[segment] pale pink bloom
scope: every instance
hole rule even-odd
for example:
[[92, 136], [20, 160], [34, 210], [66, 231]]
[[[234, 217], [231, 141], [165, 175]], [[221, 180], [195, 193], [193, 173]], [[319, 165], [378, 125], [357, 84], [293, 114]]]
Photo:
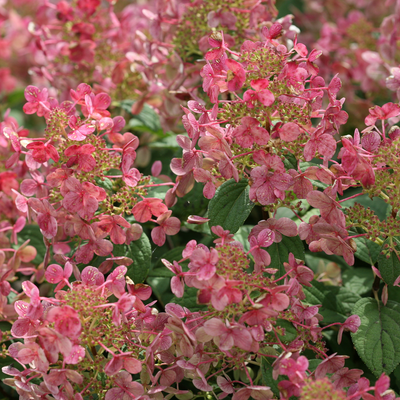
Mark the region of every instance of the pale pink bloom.
[[272, 399], [274, 395], [272, 391], [271, 392], [270, 387], [262, 386], [250, 386], [239, 389], [232, 397], [232, 400], [246, 400], [250, 397], [254, 399], [261, 400], [267, 400]]
[[105, 398], [105, 400], [132, 400], [132, 398], [138, 398], [143, 395], [144, 391], [143, 387], [140, 383], [133, 381], [131, 374], [125, 371], [121, 371], [116, 375], [115, 382], [116, 387], [107, 391]]
[[344, 329], [349, 330], [354, 333], [357, 332], [358, 329], [361, 324], [361, 320], [359, 316], [357, 315], [351, 315], [351, 316], [346, 319], [346, 320], [341, 326], [339, 330], [338, 337], [338, 342], [340, 345], [342, 337], [342, 336]]
[[161, 246], [165, 243], [166, 235], [174, 235], [178, 233], [180, 229], [180, 220], [175, 217], [171, 217], [172, 212], [173, 211], [169, 210], [159, 216], [156, 221], [160, 225], [152, 230], [151, 235], [153, 242], [159, 246]]
[[331, 374], [336, 372], [340, 369], [344, 367], [346, 357], [347, 358], [349, 358], [349, 356], [338, 356], [334, 353], [321, 362], [316, 369], [314, 373], [317, 380], [322, 378], [327, 374]]
[[219, 318], [213, 318], [206, 321], [204, 325], [204, 329], [206, 334], [212, 336], [214, 342], [222, 351], [229, 350], [234, 346], [236, 346], [242, 349], [247, 351], [251, 351], [252, 345], [253, 340], [251, 334], [243, 325], [239, 324], [231, 325], [228, 321], [225, 325]]
[[245, 148], [252, 148], [254, 143], [261, 145], [266, 145], [270, 138], [269, 132], [266, 129], [259, 126], [259, 121], [255, 118], [246, 116], [241, 119], [241, 125], [239, 125], [233, 130], [232, 134], [235, 138], [237, 143], [241, 146]]
[[146, 222], [151, 219], [152, 215], [158, 217], [164, 213], [168, 211], [168, 208], [163, 204], [161, 199], [153, 198], [146, 198], [139, 202], [133, 207], [132, 212], [137, 222]]
[[213, 248], [210, 250], [198, 247], [191, 253], [189, 266], [192, 272], [197, 274], [197, 279], [202, 280], [207, 280], [211, 278], [215, 274], [216, 270], [216, 265], [219, 259], [218, 251]]

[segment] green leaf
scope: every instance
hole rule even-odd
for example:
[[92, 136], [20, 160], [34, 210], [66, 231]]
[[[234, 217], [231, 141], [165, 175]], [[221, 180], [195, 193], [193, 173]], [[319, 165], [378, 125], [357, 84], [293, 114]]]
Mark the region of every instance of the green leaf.
[[174, 296], [171, 301], [173, 303], [181, 305], [182, 307], [186, 307], [191, 311], [193, 312], [201, 310], [207, 310], [207, 305], [197, 303], [197, 297], [198, 289], [193, 287], [185, 287], [185, 289], [184, 294], [182, 298], [178, 298]]
[[239, 229], [235, 234], [233, 238], [238, 241], [242, 244], [245, 252], [248, 252], [250, 249], [250, 244], [248, 240], [248, 237], [253, 226], [251, 225], [244, 225], [239, 228]]
[[[150, 131], [153, 133], [158, 134], [162, 133], [162, 129], [160, 124], [159, 117], [155, 112], [148, 104], [144, 104], [142, 111], [138, 114], [133, 116], [133, 118], [129, 121], [128, 126], [138, 131]], [[130, 107], [128, 103], [127, 103], [129, 109], [128, 112], [130, 112], [132, 103], [131, 103]], [[126, 101], [120, 103], [124, 107]]]
[[[268, 268], [275, 268], [279, 271], [276, 276], [279, 277], [285, 274], [285, 270], [283, 264], [284, 262], [288, 262], [289, 253], [293, 253], [296, 259], [305, 260], [304, 247], [302, 242], [298, 236], [292, 237], [288, 237], [282, 236], [282, 241], [278, 243], [273, 243], [267, 250], [271, 257], [271, 263]], [[283, 281], [280, 282], [283, 283]]]
[[378, 258], [378, 267], [383, 279], [388, 285], [392, 285], [400, 274], [400, 261], [395, 251], [389, 253], [390, 257], [387, 260], [386, 255], [380, 254]]
[[[264, 386], [268, 386], [271, 389], [275, 396], [280, 396], [280, 392], [278, 387], [278, 383], [286, 378], [282, 377], [284, 376], [279, 376], [277, 380], [273, 379], [273, 374], [272, 376], [273, 369], [272, 364], [275, 359], [273, 358], [263, 356], [261, 359], [261, 372], [262, 382]], [[272, 355], [277, 355], [275, 351]]]
[[254, 203], [249, 200], [249, 190], [248, 181], [244, 179], [236, 183], [235, 180], [231, 179], [220, 186], [217, 190], [215, 196], [211, 200], [208, 207], [208, 218], [210, 218], [209, 225], [210, 227], [219, 225], [223, 227], [223, 229], [228, 230], [232, 233], [236, 233], [246, 220], [254, 206]]
[[276, 322], [276, 327], [274, 328], [280, 327], [285, 329], [283, 330], [285, 330], [283, 335], [278, 334], [279, 339], [284, 342], [290, 342], [297, 338], [298, 334], [296, 329], [291, 322], [288, 321], [283, 319], [277, 319]]
[[124, 245], [114, 245], [113, 254], [115, 257], [123, 256], [131, 258], [133, 262], [128, 268], [127, 274], [135, 283], [139, 283], [143, 282], [146, 278], [151, 265], [151, 247], [150, 242], [146, 234], [143, 233], [140, 239], [136, 241], [131, 242], [130, 245], [122, 244]]
[[286, 170], [291, 169], [297, 170], [297, 160], [295, 156], [293, 154], [289, 153], [290, 154], [287, 154], [283, 160], [284, 165]]
[[178, 198], [177, 203], [172, 207], [173, 215], [183, 221], [187, 220], [189, 215], [196, 215], [203, 216], [206, 211], [210, 201], [203, 196], [203, 189], [204, 185], [200, 183], [195, 183], [194, 188], [186, 195], [182, 198]]
[[352, 239], [356, 242], [357, 247], [357, 251], [355, 253], [355, 257], [371, 265], [375, 264], [378, 258], [379, 254], [381, 250], [381, 246], [364, 237], [360, 237]]
[[400, 304], [396, 302], [389, 300], [384, 307], [382, 303], [370, 298], [362, 298], [354, 306], [353, 313], [359, 316], [361, 320], [361, 324], [357, 332], [351, 334], [353, 342], [360, 357], [377, 378], [384, 372], [389, 375], [396, 367], [400, 362]]
[[319, 312], [324, 318], [322, 322], [325, 326], [326, 325], [336, 322], [344, 322], [351, 313], [354, 305], [360, 298], [360, 296], [343, 287], [331, 286], [326, 286], [319, 282], [313, 281], [311, 287], [303, 286], [303, 290], [306, 296], [306, 301], [311, 305], [321, 305]]
[[355, 269], [350, 269], [342, 273], [342, 281], [344, 287], [352, 292], [357, 294], [361, 296], [367, 294], [371, 291], [374, 278], [373, 274], [372, 269], [368, 268], [353, 268]]
[[[113, 190], [113, 183], [109, 178], [103, 177], [105, 178], [95, 177], [95, 181], [97, 186], [101, 187], [106, 190], [111, 191]], [[122, 174], [121, 177], [122, 179]]]
[[22, 231], [18, 233], [18, 246], [22, 245], [25, 241], [30, 240], [29, 245], [35, 247], [37, 251], [37, 255], [33, 261], [34, 264], [39, 264], [43, 262], [46, 251], [46, 247], [43, 240], [43, 236], [41, 232], [40, 233], [40, 228], [36, 225], [26, 225]]
[[[172, 277], [176, 275], [166, 267], [165, 267], [160, 258], [156, 262], [148, 273], [148, 277]], [[180, 246], [172, 249], [165, 253], [162, 258], [167, 260], [172, 263], [175, 261], [179, 261], [182, 257], [182, 252], [185, 248], [184, 246]]]
[[[169, 188], [168, 186], [155, 186], [147, 188], [147, 193], [146, 197], [154, 198], [158, 198], [163, 200], [165, 199], [165, 195]], [[160, 184], [165, 182], [160, 179], [155, 177], [154, 177], [151, 178], [151, 183], [154, 184]]]

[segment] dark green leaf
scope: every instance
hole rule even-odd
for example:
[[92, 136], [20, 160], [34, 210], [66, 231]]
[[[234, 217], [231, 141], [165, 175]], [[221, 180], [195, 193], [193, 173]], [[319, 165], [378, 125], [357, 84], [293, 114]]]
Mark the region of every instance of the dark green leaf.
[[378, 258], [378, 267], [383, 279], [388, 285], [392, 285], [400, 274], [400, 262], [399, 258], [394, 251], [389, 253], [390, 257], [386, 259], [386, 255], [380, 254]]
[[319, 282], [313, 281], [311, 287], [303, 287], [303, 290], [306, 296], [306, 301], [311, 305], [322, 305], [319, 310], [319, 312], [324, 318], [322, 322], [325, 326], [326, 325], [336, 322], [344, 322], [351, 313], [354, 305], [360, 298], [360, 296], [344, 287], [330, 286], [326, 286]]
[[353, 314], [357, 314], [361, 320], [361, 324], [356, 333], [352, 333], [351, 335], [358, 354], [377, 378], [384, 372], [389, 375], [400, 362], [400, 304], [396, 302], [389, 300], [384, 307], [382, 303], [370, 298], [362, 298], [354, 305]]
[[237, 183], [232, 179], [219, 186], [215, 195], [210, 201], [208, 209], [209, 225], [210, 227], [219, 225], [232, 233], [236, 233], [246, 220], [254, 206], [254, 203], [249, 200], [249, 190], [248, 181], [244, 179], [238, 182]]
[[378, 258], [379, 254], [381, 250], [381, 246], [364, 237], [359, 237], [353, 239], [356, 243], [357, 247], [357, 251], [355, 253], [355, 257], [371, 265], [375, 264]]
[[283, 160], [284, 165], [286, 170], [291, 169], [297, 170], [297, 162], [296, 158], [293, 154], [289, 153], [290, 154], [285, 155], [285, 157]]
[[163, 308], [168, 303], [172, 301], [170, 300], [174, 297], [170, 289], [170, 277], [148, 277], [147, 282], [151, 287], [154, 295], [157, 299]]
[[278, 243], [273, 243], [267, 250], [271, 257], [271, 261], [270, 268], [275, 268], [279, 271], [276, 276], [279, 277], [285, 274], [285, 270], [283, 264], [284, 262], [288, 262], [289, 253], [293, 253], [296, 259], [305, 260], [304, 247], [302, 242], [298, 236], [292, 237], [288, 237], [282, 236], [282, 241]]
[[281, 319], [277, 319], [275, 328], [279, 327], [284, 328], [284, 334], [282, 335], [278, 334], [279, 337], [281, 341], [286, 342], [292, 342], [298, 335], [297, 331], [293, 324], [286, 320]]
[[146, 234], [143, 233], [140, 239], [136, 241], [131, 242], [129, 246], [125, 244], [121, 245], [114, 245], [113, 254], [115, 257], [121, 256], [125, 256], [130, 258], [134, 261], [128, 268], [127, 274], [135, 283], [139, 283], [143, 282], [146, 278], [151, 265], [151, 249], [150, 242]]
[[207, 209], [209, 202], [210, 201], [203, 196], [203, 189], [204, 185], [200, 183], [195, 183], [194, 187], [191, 192], [190, 192], [182, 198], [178, 198], [177, 204], [172, 207], [173, 215], [183, 221], [187, 220], [189, 215], [196, 215], [203, 216]]
[[191, 311], [207, 310], [207, 305], [199, 304], [197, 302], [197, 296], [198, 290], [197, 288], [189, 287], [185, 287], [185, 289], [184, 294], [182, 298], [172, 297], [174, 298], [170, 301], [173, 303], [178, 304], [184, 307], [186, 307]]
[[25, 241], [30, 240], [29, 245], [35, 247], [37, 251], [37, 255], [33, 261], [34, 264], [39, 264], [43, 262], [46, 251], [46, 248], [43, 240], [43, 236], [41, 232], [40, 233], [40, 228], [36, 225], [26, 225], [22, 231], [18, 233], [18, 246], [22, 245]]
[[374, 279], [372, 269], [368, 268], [353, 268], [355, 269], [350, 269], [342, 273], [342, 281], [344, 287], [352, 292], [357, 294], [361, 296], [366, 294], [370, 292], [372, 288], [373, 281]]
[[[273, 370], [272, 364], [275, 359], [275, 358], [266, 357], [262, 357], [261, 360], [261, 370], [262, 382], [264, 386], [268, 386], [276, 396], [280, 396], [280, 392], [278, 387], [278, 383], [286, 378], [282, 377], [284, 376], [279, 376], [277, 380], [274, 379], [272, 374]], [[278, 355], [274, 351], [272, 355]], [[271, 350], [273, 351], [272, 347]]]
[[[108, 178], [104, 178], [102, 179], [98, 177], [95, 177], [95, 181], [97, 186], [104, 188], [105, 190], [112, 191], [113, 187], [113, 182]], [[122, 179], [122, 174], [121, 177]]]
[[[158, 259], [149, 272], [148, 277], [172, 277], [175, 275], [162, 263], [161, 259]], [[167, 260], [172, 263], [175, 261], [179, 261], [182, 257], [182, 251], [186, 247], [180, 246], [175, 248], [174, 248], [164, 254], [162, 258]]]

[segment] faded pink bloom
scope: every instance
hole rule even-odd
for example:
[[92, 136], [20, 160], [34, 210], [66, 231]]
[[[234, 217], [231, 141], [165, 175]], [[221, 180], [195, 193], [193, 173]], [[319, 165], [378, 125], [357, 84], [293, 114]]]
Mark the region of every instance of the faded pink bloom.
[[211, 278], [215, 274], [216, 270], [216, 265], [219, 259], [218, 251], [212, 247], [210, 251], [208, 248], [201, 248], [197, 247], [199, 248], [194, 249], [190, 256], [190, 261], [189, 266], [192, 273], [197, 273], [197, 279], [202, 280], [207, 280]]
[[126, 240], [126, 235], [124, 231], [121, 227], [130, 228], [130, 224], [122, 217], [118, 215], [101, 215], [100, 220], [97, 225], [98, 227], [109, 234], [111, 241], [115, 244], [123, 244]]
[[346, 320], [341, 326], [338, 333], [338, 342], [340, 345], [342, 337], [342, 336], [344, 329], [349, 330], [354, 333], [357, 332], [358, 329], [361, 324], [361, 320], [359, 316], [357, 315], [351, 315], [351, 316], [346, 319]]
[[143, 395], [144, 391], [143, 386], [139, 383], [132, 380], [132, 375], [128, 372], [124, 371], [120, 371], [116, 376], [115, 380], [114, 380], [116, 387], [108, 390], [105, 396], [105, 400], [132, 400], [132, 398], [138, 398]]
[[362, 370], [358, 369], [354, 369], [350, 370], [346, 367], [343, 367], [332, 375], [333, 384], [335, 389], [341, 389], [350, 386], [358, 381], [363, 373], [364, 373]]
[[338, 356], [334, 353], [321, 362], [316, 369], [314, 374], [315, 374], [316, 379], [320, 379], [324, 377], [327, 374], [331, 374], [336, 372], [340, 369], [344, 367], [346, 357], [347, 358], [349, 358], [349, 356]]
[[400, 113], [400, 108], [399, 104], [397, 104], [389, 102], [389, 103], [384, 104], [381, 108], [380, 106], [375, 106], [369, 109], [369, 114], [370, 115], [365, 118], [365, 124], [368, 126], [374, 125], [377, 119], [378, 120], [385, 120], [394, 117], [398, 116]]
[[230, 350], [234, 345], [242, 349], [247, 351], [251, 351], [253, 338], [250, 333], [243, 325], [239, 324], [231, 325], [228, 321], [225, 325], [219, 318], [213, 318], [206, 321], [204, 325], [204, 329], [207, 335], [211, 336], [214, 342], [222, 351], [226, 350]]
[[166, 235], [174, 235], [178, 233], [180, 229], [180, 220], [175, 217], [171, 217], [172, 211], [170, 210], [158, 216], [156, 222], [160, 225], [152, 230], [151, 235], [153, 242], [159, 246], [161, 246], [165, 243]]
[[232, 395], [232, 400], [246, 400], [250, 397], [254, 399], [265, 400], [272, 399], [274, 396], [273, 392], [271, 391], [269, 387], [263, 386], [249, 386], [240, 389]]
[[241, 146], [245, 148], [252, 148], [254, 143], [261, 145], [267, 144], [270, 138], [269, 132], [265, 129], [259, 126], [259, 121], [255, 118], [246, 116], [241, 119], [241, 125], [239, 125], [233, 130], [232, 134], [235, 138], [237, 143]]
[[139, 202], [133, 207], [132, 212], [137, 222], [146, 222], [151, 219], [152, 215], [159, 217], [164, 213], [168, 211], [168, 209], [165, 204], [163, 204], [161, 199], [153, 198], [146, 198]]

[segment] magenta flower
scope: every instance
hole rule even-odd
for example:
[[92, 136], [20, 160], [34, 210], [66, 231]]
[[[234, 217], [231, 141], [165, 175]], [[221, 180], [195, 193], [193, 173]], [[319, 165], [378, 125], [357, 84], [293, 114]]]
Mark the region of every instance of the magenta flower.
[[286, 173], [282, 162], [278, 156], [264, 153], [264, 151], [260, 151], [253, 154], [254, 161], [264, 165], [254, 168], [251, 172], [251, 177], [253, 181], [253, 184], [250, 189], [249, 198], [254, 202], [258, 202], [263, 205], [272, 204], [275, 202], [277, 198], [284, 199], [285, 197], [285, 192], [293, 183], [292, 177]]
[[56, 236], [58, 227], [57, 218], [56, 218], [58, 214], [47, 200], [40, 201], [39, 199], [33, 198], [28, 199], [28, 204], [37, 214], [37, 222], [41, 231], [42, 235], [48, 239], [52, 239]]
[[249, 83], [254, 90], [247, 90], [243, 96], [243, 100], [247, 103], [247, 107], [251, 109], [255, 107], [256, 100], [265, 106], [270, 106], [274, 103], [275, 99], [274, 95], [271, 91], [267, 89], [269, 85], [269, 79], [259, 79], [257, 80], [253, 80]]
[[88, 135], [92, 134], [95, 130], [95, 125], [84, 123], [80, 123], [80, 122], [76, 116], [71, 116], [68, 122], [69, 127], [71, 128], [71, 132], [68, 133], [68, 137], [70, 140], [81, 141], [85, 140]]
[[90, 220], [98, 208], [98, 201], [104, 200], [106, 196], [105, 190], [88, 182], [81, 183], [75, 178], [71, 177], [66, 180], [64, 194], [63, 205], [68, 211], [77, 213], [82, 219]]
[[179, 298], [183, 297], [184, 291], [184, 273], [182, 272], [182, 268], [175, 260], [172, 265], [168, 260], [164, 259], [161, 259], [162, 263], [173, 273], [176, 275], [171, 278], [170, 287], [171, 285], [171, 290], [174, 295]]
[[26, 99], [28, 102], [23, 107], [24, 112], [27, 114], [32, 114], [36, 113], [40, 117], [45, 115], [49, 110], [50, 103], [47, 101], [48, 97], [48, 91], [46, 87], [40, 90], [36, 87], [31, 85], [26, 87], [24, 94]]
[[228, 58], [225, 62], [227, 67], [229, 68], [227, 71], [227, 87], [229, 91], [236, 92], [240, 90], [244, 84], [246, 79], [246, 74], [244, 69], [242, 65], [236, 61]]
[[71, 307], [66, 305], [59, 307], [53, 307], [48, 310], [47, 317], [47, 321], [55, 323], [54, 329], [59, 333], [63, 335], [71, 338], [75, 338], [79, 336], [81, 332], [81, 323], [79, 318], [79, 314]]
[[45, 272], [45, 277], [48, 282], [54, 284], [58, 284], [54, 290], [56, 292], [61, 289], [66, 285], [70, 286], [68, 279], [71, 275], [73, 270], [71, 262], [66, 262], [64, 270], [60, 265], [56, 264], [52, 264], [48, 266]]
[[40, 141], [30, 142], [26, 147], [27, 149], [32, 150], [31, 154], [33, 159], [38, 163], [46, 163], [49, 159], [53, 159], [55, 162], [59, 162], [59, 155], [56, 149], [50, 142], [44, 143]]
[[81, 146], [77, 145], [73, 145], [67, 148], [64, 153], [69, 159], [66, 164], [68, 168], [78, 163], [78, 170], [81, 170], [85, 172], [88, 172], [92, 170], [96, 167], [96, 161], [91, 155], [95, 150], [94, 146], [90, 144], [86, 144]]

